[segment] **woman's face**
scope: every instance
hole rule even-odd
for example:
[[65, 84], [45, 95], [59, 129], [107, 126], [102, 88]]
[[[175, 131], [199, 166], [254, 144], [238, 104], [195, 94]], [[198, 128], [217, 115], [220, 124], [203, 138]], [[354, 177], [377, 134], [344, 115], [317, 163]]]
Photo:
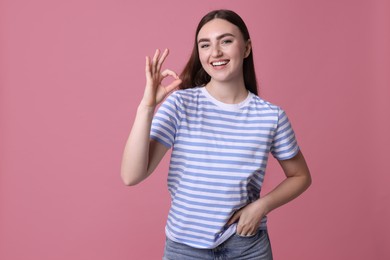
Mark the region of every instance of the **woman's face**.
[[243, 60], [250, 54], [251, 48], [251, 40], [245, 41], [241, 32], [237, 26], [223, 19], [216, 18], [205, 24], [198, 33], [197, 39], [199, 58], [203, 68], [210, 76], [212, 81], [225, 82], [239, 80], [243, 80]]

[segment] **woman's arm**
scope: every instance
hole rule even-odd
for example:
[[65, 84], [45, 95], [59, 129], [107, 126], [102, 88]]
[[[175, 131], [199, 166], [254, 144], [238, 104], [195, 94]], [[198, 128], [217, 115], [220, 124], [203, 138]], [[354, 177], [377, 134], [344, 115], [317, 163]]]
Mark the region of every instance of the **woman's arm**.
[[299, 151], [297, 155], [291, 159], [278, 161], [280, 164], [287, 178], [281, 182], [277, 187], [267, 194], [256, 201], [248, 205], [234, 214], [228, 224], [232, 224], [238, 220], [237, 233], [241, 235], [247, 235], [254, 234], [260, 224], [261, 219], [270, 212], [297, 197], [307, 189], [311, 184], [311, 176], [305, 160], [303, 154]]
[[[140, 182], [149, 176], [153, 171], [161, 160], [168, 149], [163, 145], [156, 141], [150, 140], [150, 136], [151, 124], [156, 106], [174, 89], [182, 82], [174, 71], [166, 70], [161, 73], [161, 68], [164, 61], [168, 54], [168, 48], [161, 55], [158, 49], [151, 61], [147, 56], [145, 69], [146, 77], [146, 84], [143, 99], [138, 107], [136, 117], [130, 134], [126, 143], [123, 155], [121, 167], [121, 175], [123, 182], [127, 185], [134, 185]], [[161, 84], [162, 80], [169, 76], [173, 77], [174, 81], [166, 87]]]
[[287, 178], [283, 181], [273, 190], [267, 194], [263, 198], [263, 202], [266, 210], [266, 214], [299, 196], [301, 194], [311, 185], [311, 175], [303, 155], [300, 151], [296, 156], [290, 159], [278, 161], [282, 168]]
[[126, 143], [123, 155], [121, 167], [121, 175], [123, 182], [127, 185], [135, 185], [147, 178], [154, 170], [165, 154], [168, 149], [165, 146], [158, 142], [150, 139], [150, 133], [151, 123], [154, 113], [154, 109], [140, 105], [137, 110], [136, 117], [130, 134]]

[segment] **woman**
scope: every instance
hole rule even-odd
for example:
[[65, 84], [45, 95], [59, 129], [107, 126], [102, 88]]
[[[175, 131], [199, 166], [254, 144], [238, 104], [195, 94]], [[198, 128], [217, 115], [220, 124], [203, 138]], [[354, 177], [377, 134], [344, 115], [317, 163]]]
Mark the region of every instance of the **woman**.
[[[257, 96], [257, 85], [253, 62], [252, 47], [248, 31], [244, 22], [236, 13], [228, 10], [217, 10], [209, 13], [202, 18], [196, 31], [194, 47], [191, 57], [180, 77], [171, 70], [162, 70], [162, 66], [168, 54], [168, 49], [161, 53], [158, 49], [152, 59], [146, 58], [146, 85], [144, 95], [139, 105], [134, 123], [124, 151], [121, 172], [122, 180], [128, 185], [135, 185], [149, 176], [169, 149], [173, 146], [168, 177], [168, 186], [172, 201], [166, 227], [166, 241], [164, 259], [272, 259], [272, 252], [266, 227], [266, 214], [295, 198], [308, 188], [311, 183], [310, 173], [303, 156], [297, 144], [294, 133], [287, 117], [283, 110]], [[259, 198], [269, 152], [280, 162], [286, 177], [274, 190]], [[167, 77], [173, 77], [173, 82], [166, 87], [160, 83]], [[155, 107], [167, 97], [155, 115]], [[181, 88], [169, 95], [177, 87]]]

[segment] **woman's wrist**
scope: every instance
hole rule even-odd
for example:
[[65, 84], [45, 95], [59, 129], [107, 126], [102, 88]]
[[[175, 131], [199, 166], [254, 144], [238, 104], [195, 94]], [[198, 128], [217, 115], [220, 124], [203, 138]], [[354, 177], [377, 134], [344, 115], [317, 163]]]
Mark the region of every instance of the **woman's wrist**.
[[154, 113], [156, 106], [146, 104], [141, 101], [139, 105], [138, 106], [137, 110], [139, 111], [143, 111], [150, 112]]
[[268, 204], [268, 199], [265, 197], [261, 197], [261, 198], [256, 201], [256, 202], [258, 205], [259, 210], [262, 212], [263, 212], [263, 216], [267, 215], [271, 210]]

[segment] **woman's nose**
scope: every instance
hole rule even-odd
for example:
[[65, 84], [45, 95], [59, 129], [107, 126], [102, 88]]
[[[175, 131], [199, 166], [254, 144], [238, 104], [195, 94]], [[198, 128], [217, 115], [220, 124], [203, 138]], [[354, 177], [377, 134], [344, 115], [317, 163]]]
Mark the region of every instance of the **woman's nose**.
[[212, 52], [212, 56], [214, 57], [218, 57], [222, 55], [222, 52], [218, 46], [213, 46]]

